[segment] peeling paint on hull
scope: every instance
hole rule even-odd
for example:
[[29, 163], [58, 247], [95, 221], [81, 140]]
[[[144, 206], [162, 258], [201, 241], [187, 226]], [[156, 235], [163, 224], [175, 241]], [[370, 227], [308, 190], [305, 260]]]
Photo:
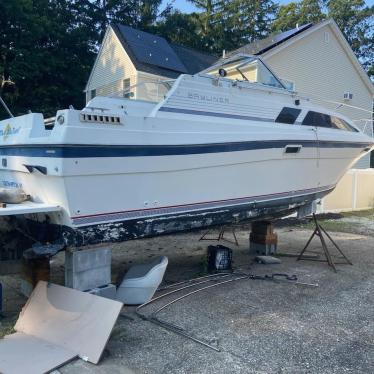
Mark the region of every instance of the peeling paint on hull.
[[53, 242], [63, 240], [68, 246], [81, 246], [102, 243], [115, 242], [119, 242], [180, 232], [220, 225], [266, 219], [275, 219], [293, 213], [300, 207], [309, 204], [313, 201], [322, 197], [331, 191], [325, 191], [307, 195], [260, 203], [256, 203], [211, 210], [173, 215], [156, 216], [151, 218], [137, 219], [86, 226], [73, 229], [69, 227], [50, 224], [44, 224], [28, 220], [27, 224], [29, 232], [40, 234], [44, 232], [47, 235], [39, 240], [43, 241]]

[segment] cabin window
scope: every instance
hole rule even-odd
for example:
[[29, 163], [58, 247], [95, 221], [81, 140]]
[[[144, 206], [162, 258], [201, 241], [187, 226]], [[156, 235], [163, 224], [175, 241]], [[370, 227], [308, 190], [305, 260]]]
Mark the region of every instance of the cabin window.
[[292, 108], [288, 107], [284, 107], [279, 114], [275, 120], [275, 122], [280, 123], [290, 124], [294, 124], [297, 118], [301, 111], [301, 109]]
[[333, 116], [331, 116], [331, 122], [334, 128], [345, 130], [348, 131], [357, 132], [359, 131], [344, 120], [340, 118]]
[[260, 84], [278, 88], [285, 89], [283, 84], [260, 59], [244, 55], [236, 58], [232, 58], [216, 65], [204, 71], [208, 74], [216, 76], [224, 76], [228, 79], [235, 81], [245, 81], [253, 83], [260, 83]]
[[281, 81], [287, 90], [295, 92], [294, 91], [296, 90], [295, 83], [295, 82], [284, 79], [281, 79]]
[[302, 125], [318, 127], [322, 127], [335, 129], [339, 129], [349, 131], [355, 132], [359, 131], [349, 124], [344, 120], [340, 118], [322, 113], [311, 111], [309, 111], [303, 120]]
[[130, 98], [134, 95], [130, 91], [131, 82], [130, 84], [130, 78], [128, 78], [123, 80], [123, 94], [124, 98]]

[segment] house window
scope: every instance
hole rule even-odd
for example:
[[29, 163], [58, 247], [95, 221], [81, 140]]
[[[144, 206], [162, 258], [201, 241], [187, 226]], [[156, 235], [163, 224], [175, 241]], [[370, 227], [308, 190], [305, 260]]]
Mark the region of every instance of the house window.
[[91, 99], [95, 98], [96, 96], [96, 89], [92, 89], [94, 90], [91, 90], [90, 95]]
[[330, 37], [330, 36], [329, 32], [324, 32], [324, 41], [325, 43], [329, 43]]
[[131, 98], [133, 95], [133, 93], [129, 91], [131, 85], [130, 84], [130, 78], [128, 78], [123, 80], [123, 96], [126, 98]]

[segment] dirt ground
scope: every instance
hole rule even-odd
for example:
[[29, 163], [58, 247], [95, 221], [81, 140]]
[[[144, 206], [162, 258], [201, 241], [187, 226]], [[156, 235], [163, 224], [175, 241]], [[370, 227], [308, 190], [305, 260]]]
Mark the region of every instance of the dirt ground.
[[[124, 307], [99, 365], [93, 365], [78, 359], [59, 369], [60, 373], [256, 373], [374, 373], [374, 210], [352, 214], [323, 216], [321, 222], [352, 261], [353, 265], [338, 265], [338, 272], [334, 273], [324, 262], [298, 261], [292, 256], [299, 253], [311, 234], [312, 226], [309, 221], [297, 222], [291, 219], [281, 221], [276, 225], [279, 238], [278, 252], [292, 257], [279, 256], [283, 263], [279, 265], [263, 265], [254, 263], [248, 251], [249, 224], [235, 228], [240, 246], [222, 242], [233, 248], [234, 271], [255, 274], [285, 273], [297, 276], [298, 281], [319, 286], [299, 285], [284, 281], [242, 280], [211, 288], [180, 301], [161, 312], [159, 318], [182, 327], [191, 335], [221, 350], [217, 352], [141, 319], [135, 313], [133, 307]], [[206, 247], [217, 242], [199, 240], [204, 231], [189, 233], [128, 242], [112, 246], [113, 282], [118, 284], [124, 272], [133, 264], [146, 261], [160, 255], [168, 255], [169, 265], [163, 282], [168, 284], [206, 275]], [[0, 280], [4, 286], [5, 309], [0, 322], [0, 336], [10, 333], [20, 310], [26, 300], [19, 292], [19, 276], [2, 276]], [[61, 252], [52, 262], [52, 282], [63, 284], [64, 256]], [[144, 309], [143, 313], [148, 314], [171, 299], [166, 299]], [[311, 244], [311, 250], [318, 251], [320, 246], [316, 239]], [[227, 230], [227, 238], [232, 239], [231, 234]]]

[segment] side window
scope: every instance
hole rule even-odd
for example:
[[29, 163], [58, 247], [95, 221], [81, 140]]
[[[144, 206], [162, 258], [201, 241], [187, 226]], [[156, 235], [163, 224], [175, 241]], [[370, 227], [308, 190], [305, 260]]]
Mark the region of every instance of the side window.
[[330, 128], [332, 127], [331, 120], [330, 116], [322, 113], [315, 112], [315, 115], [314, 115], [316, 126], [321, 127]]
[[292, 108], [288, 107], [284, 107], [279, 114], [275, 120], [275, 122], [280, 123], [290, 124], [294, 124], [297, 118], [301, 111], [301, 109]]
[[302, 122], [302, 125], [311, 126], [316, 126], [316, 125], [314, 117], [315, 112], [309, 111], [306, 115]]
[[329, 128], [332, 128], [331, 119], [329, 115], [317, 112], [309, 111], [305, 117], [302, 123], [302, 125], [313, 126]]
[[357, 132], [359, 131], [357, 129], [353, 127], [344, 120], [340, 118], [333, 116], [331, 116], [331, 121], [334, 128], [348, 131]]

